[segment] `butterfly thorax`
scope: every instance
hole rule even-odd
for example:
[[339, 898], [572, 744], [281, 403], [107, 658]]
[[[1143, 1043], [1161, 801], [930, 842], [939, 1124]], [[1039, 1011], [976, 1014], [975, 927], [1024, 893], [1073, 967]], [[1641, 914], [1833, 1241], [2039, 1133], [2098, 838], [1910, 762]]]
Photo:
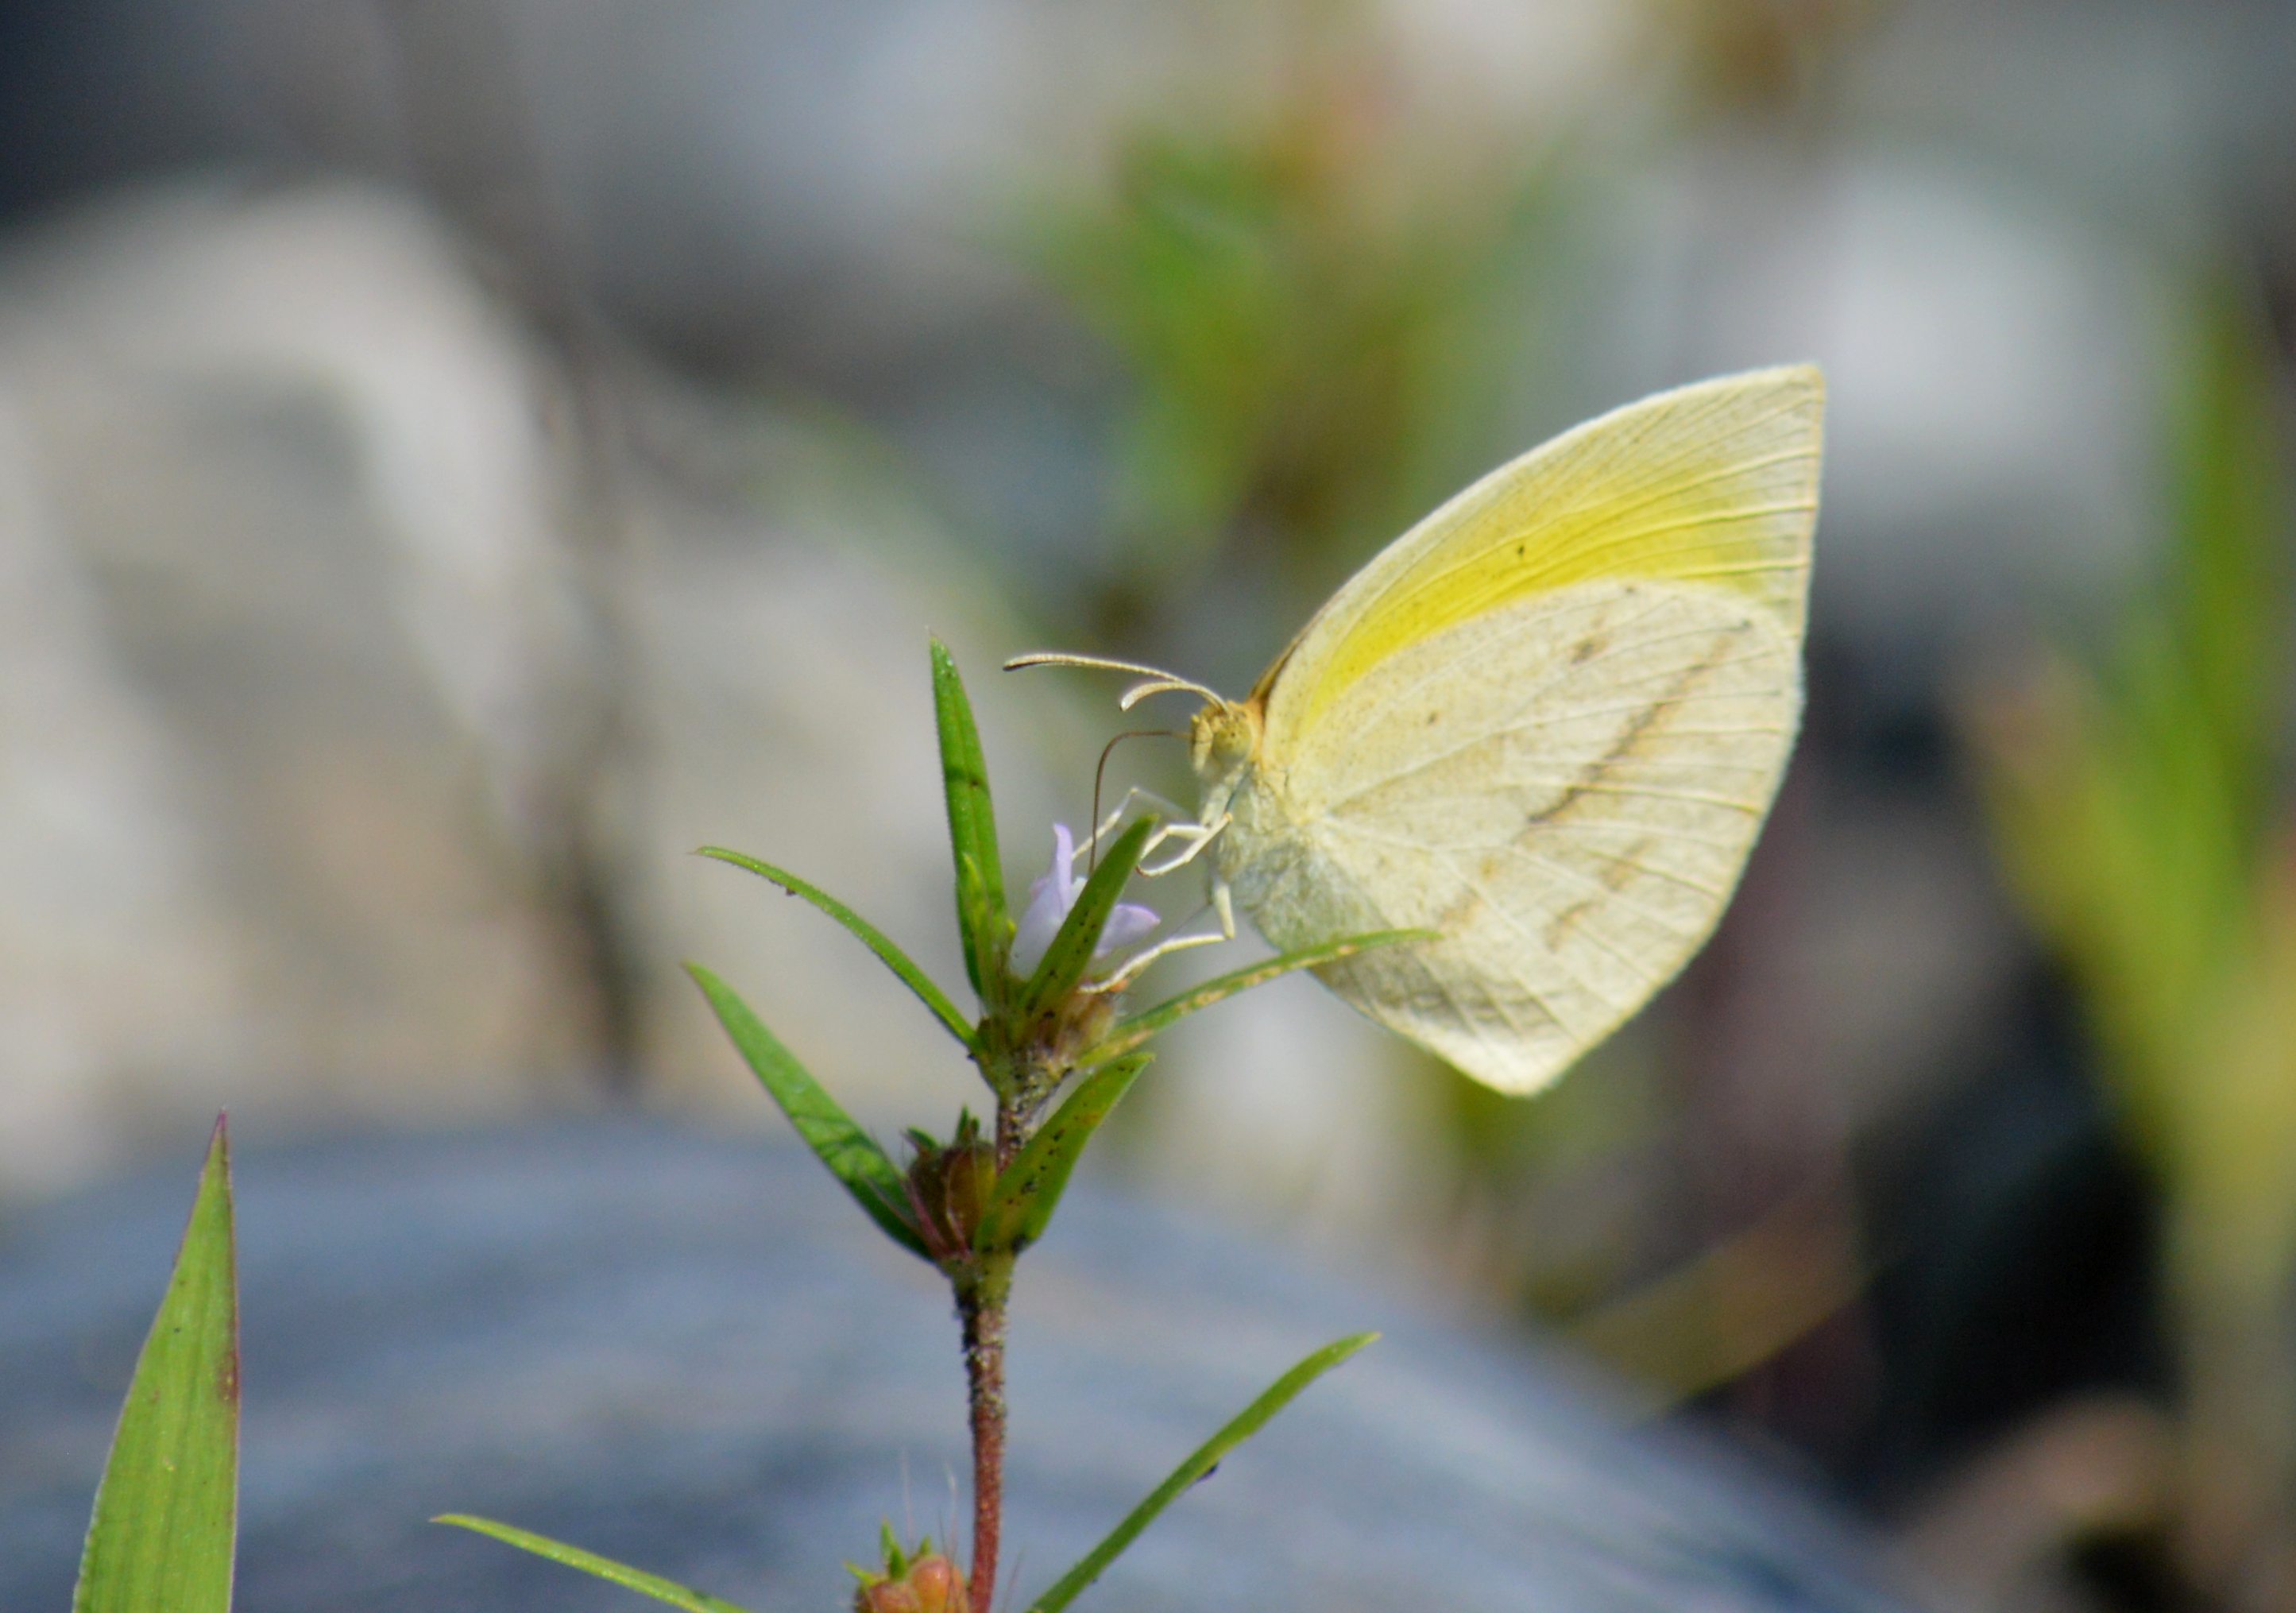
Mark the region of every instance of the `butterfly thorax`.
[[1256, 700], [1205, 705], [1191, 724], [1192, 757], [1201, 787], [1200, 821], [1224, 825], [1214, 842], [1216, 865], [1245, 910], [1259, 918], [1267, 892], [1297, 874], [1294, 865], [1303, 849], [1282, 794], [1280, 775], [1271, 771], [1266, 753], [1263, 704]]

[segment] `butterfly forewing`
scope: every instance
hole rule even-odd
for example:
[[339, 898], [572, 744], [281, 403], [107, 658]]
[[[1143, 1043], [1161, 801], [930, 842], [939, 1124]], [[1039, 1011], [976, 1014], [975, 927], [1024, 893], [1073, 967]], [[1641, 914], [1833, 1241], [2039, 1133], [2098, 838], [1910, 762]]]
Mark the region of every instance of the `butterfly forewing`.
[[1803, 596], [1815, 506], [1819, 395], [1815, 371], [1787, 369], [1709, 383], [1616, 411], [1486, 478], [1376, 559], [1309, 625], [1268, 687], [1265, 737], [1220, 862], [1268, 938], [1287, 948], [1367, 928], [1431, 927], [1443, 940], [1361, 955], [1324, 972], [1340, 995], [1493, 1086], [1521, 1092], [1546, 1083], [1670, 979], [1711, 930], [1737, 878], [1783, 770], [1799, 714]]
[[1798, 636], [1803, 624], [1810, 536], [1816, 515], [1824, 385], [1816, 369], [1800, 366], [1720, 378], [1647, 398], [1581, 425], [1491, 473], [1445, 504], [1364, 567], [1314, 619], [1264, 681], [1269, 746], [1280, 752], [1316, 721], [1341, 690], [1398, 649], [1511, 602], [1591, 580], [1654, 579], [1701, 583], [1734, 595], [1767, 612]]

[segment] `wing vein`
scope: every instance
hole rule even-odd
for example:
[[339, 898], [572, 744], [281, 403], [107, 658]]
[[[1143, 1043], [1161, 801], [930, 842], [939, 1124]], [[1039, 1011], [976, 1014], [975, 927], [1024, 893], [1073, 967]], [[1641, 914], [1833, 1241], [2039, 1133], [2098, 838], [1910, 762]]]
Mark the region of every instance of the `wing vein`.
[[[1431, 755], [1419, 758], [1384, 775], [1365, 780], [1346, 793], [1324, 802], [1323, 811], [1335, 816], [1362, 798], [1407, 778], [1421, 775], [1478, 746], [1530, 728], [1550, 726], [1565, 719], [1559, 713], [1554, 719], [1519, 723], [1511, 717], [1506, 726], [1488, 729]], [[1765, 659], [1766, 652], [1744, 656], [1720, 658], [1702, 663], [1693, 671], [1698, 674]], [[1656, 679], [1680, 676], [1684, 669], [1668, 668], [1634, 679], [1617, 680], [1610, 687], [1630, 687]], [[1527, 704], [1550, 690], [1552, 683], [1529, 695], [1522, 704]], [[1634, 703], [1619, 710], [1640, 711], [1652, 703]], [[1686, 695], [1675, 698], [1677, 704], [1696, 696]], [[1376, 725], [1368, 721], [1364, 726], [1366, 732]]]

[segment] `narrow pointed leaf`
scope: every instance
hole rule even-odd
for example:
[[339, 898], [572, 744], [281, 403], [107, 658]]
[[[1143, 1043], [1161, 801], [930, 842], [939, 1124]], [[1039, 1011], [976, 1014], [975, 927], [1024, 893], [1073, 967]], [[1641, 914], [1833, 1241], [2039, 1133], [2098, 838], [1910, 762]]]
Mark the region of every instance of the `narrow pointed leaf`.
[[968, 971], [974, 969], [976, 959], [988, 959], [979, 966], [987, 971], [988, 986], [976, 985], [976, 994], [985, 1012], [996, 1012], [1009, 995], [1010, 986], [1004, 975], [1013, 929], [1003, 909], [1003, 894], [991, 893], [988, 882], [980, 873], [980, 862], [972, 852], [962, 852], [956, 858], [956, 902], [958, 907], [960, 936], [967, 949]]
[[1148, 1063], [1151, 1056], [1144, 1053], [1109, 1065], [1080, 1081], [1056, 1113], [1036, 1133], [999, 1177], [973, 1241], [976, 1250], [1017, 1253], [1041, 1238], [1086, 1145]]
[[1098, 1576], [1166, 1508], [1254, 1434], [1314, 1381], [1374, 1340], [1379, 1335], [1365, 1333], [1337, 1340], [1302, 1360], [1183, 1462], [1100, 1543], [1058, 1582], [1029, 1605], [1028, 1613], [1060, 1613]]
[[1103, 1041], [1078, 1057], [1078, 1067], [1090, 1067], [1128, 1054], [1172, 1025], [1199, 1010], [1287, 974], [1331, 963], [1377, 947], [1436, 939], [1437, 932], [1419, 928], [1368, 933], [1287, 952], [1214, 978], [1146, 1010], [1120, 1020]]
[[818, 908], [843, 926], [873, 952], [963, 1044], [971, 1045], [973, 1027], [940, 988], [887, 936], [844, 904], [795, 875], [748, 855], [721, 847], [701, 847], [698, 854], [750, 871]]
[[236, 1520], [240, 1383], [234, 1220], [226, 1127], [218, 1120], [171, 1279], [137, 1363], [97, 1494], [73, 1602], [74, 1613], [227, 1613], [232, 1597]]
[[877, 1142], [859, 1127], [773, 1034], [729, 986], [699, 964], [685, 966], [705, 995], [734, 1043], [800, 1137], [887, 1235], [918, 1256], [930, 1259], [924, 1243], [903, 1210], [906, 1198], [903, 1175]]
[[986, 765], [973, 715], [953, 657], [937, 638], [931, 645], [933, 688], [947, 815], [957, 881], [957, 908], [969, 978], [986, 1005], [1001, 998], [1004, 958], [1009, 939], [1001, 863]]
[[1083, 979], [1103, 933], [1157, 822], [1151, 817], [1130, 825], [1097, 863], [1021, 994], [1017, 1019], [1024, 1025], [1066, 999]]
[[738, 1605], [553, 1539], [511, 1526], [472, 1516], [452, 1514], [433, 1518], [432, 1522], [472, 1531], [693, 1613], [748, 1613]]

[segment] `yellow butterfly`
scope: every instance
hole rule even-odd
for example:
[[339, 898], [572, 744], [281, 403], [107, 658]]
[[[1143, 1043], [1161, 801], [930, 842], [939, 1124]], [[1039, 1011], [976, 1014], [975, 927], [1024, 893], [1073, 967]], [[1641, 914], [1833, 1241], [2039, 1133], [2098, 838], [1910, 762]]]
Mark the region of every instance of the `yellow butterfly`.
[[1392, 544], [1339, 589], [1240, 702], [1156, 669], [1092, 657], [1035, 654], [1007, 663], [1099, 666], [1145, 675], [1123, 703], [1176, 689], [1202, 696], [1190, 735], [1203, 799], [1197, 820], [1164, 829], [1186, 850], [1149, 872], [1163, 873], [1213, 846], [1220, 936], [1232, 936], [1237, 900], [1272, 944], [1290, 951], [1384, 928], [1426, 928], [1439, 938], [1359, 952], [1316, 971], [1343, 1000], [1497, 1090], [1523, 1094], [1546, 1085], [1672, 978], [1712, 931], [1737, 881], [1786, 763], [1802, 704], [1800, 659], [1821, 448], [1823, 377], [1806, 366], [1725, 376], [1653, 396], [1584, 424], [1475, 481]]

